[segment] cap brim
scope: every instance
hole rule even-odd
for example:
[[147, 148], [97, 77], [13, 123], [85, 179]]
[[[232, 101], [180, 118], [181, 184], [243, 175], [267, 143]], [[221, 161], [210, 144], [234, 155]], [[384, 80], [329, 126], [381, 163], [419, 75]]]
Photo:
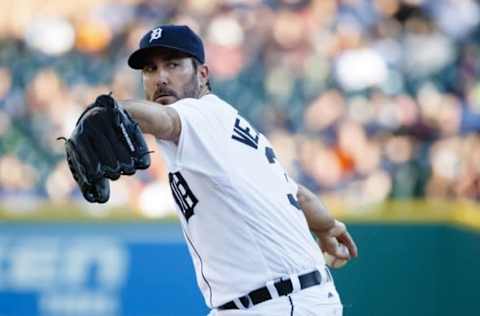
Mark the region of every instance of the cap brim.
[[147, 60], [148, 53], [155, 49], [162, 48], [177, 51], [183, 53], [187, 55], [195, 58], [195, 56], [193, 56], [187, 51], [174, 47], [167, 45], [154, 45], [156, 46], [152, 46], [141, 48], [137, 50], [130, 55], [128, 59], [128, 64], [131, 68], [136, 69], [143, 69]]

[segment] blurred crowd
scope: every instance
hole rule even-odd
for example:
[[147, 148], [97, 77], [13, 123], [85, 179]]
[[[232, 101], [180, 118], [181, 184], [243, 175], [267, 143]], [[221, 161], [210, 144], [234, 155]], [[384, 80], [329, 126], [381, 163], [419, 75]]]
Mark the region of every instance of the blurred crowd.
[[[119, 99], [143, 97], [140, 74], [128, 68], [126, 59], [146, 31], [157, 25], [168, 23], [186, 24], [201, 34], [205, 44], [214, 93], [226, 99], [271, 140], [283, 165], [294, 178], [322, 196], [360, 206], [395, 199], [427, 198], [476, 199], [480, 197], [480, 87], [480, 6], [473, 0], [139, 0], [88, 0], [77, 2], [63, 1], [17, 0], [0, 3], [0, 202], [10, 209], [27, 210], [44, 201], [83, 201], [63, 158], [63, 143], [56, 140], [57, 136], [68, 136], [82, 110], [99, 94], [111, 91]], [[152, 138], [147, 140], [154, 151], [152, 168], [113, 182], [110, 206], [126, 205], [145, 215], [158, 216], [169, 213], [173, 208], [164, 162]]]

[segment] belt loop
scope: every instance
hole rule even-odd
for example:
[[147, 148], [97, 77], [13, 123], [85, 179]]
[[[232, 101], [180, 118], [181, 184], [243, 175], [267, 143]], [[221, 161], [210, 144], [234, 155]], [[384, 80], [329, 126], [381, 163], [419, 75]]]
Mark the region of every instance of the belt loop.
[[301, 290], [301, 286], [299, 278], [297, 274], [290, 274], [289, 277], [292, 284], [292, 293], [293, 293], [297, 292]]
[[239, 298], [236, 298], [232, 300], [234, 302], [238, 309], [243, 310], [247, 309], [249, 307], [245, 307], [242, 303]]
[[272, 298], [273, 299], [278, 298], [279, 296], [278, 292], [274, 285], [275, 281], [273, 280], [266, 282], [266, 287]]

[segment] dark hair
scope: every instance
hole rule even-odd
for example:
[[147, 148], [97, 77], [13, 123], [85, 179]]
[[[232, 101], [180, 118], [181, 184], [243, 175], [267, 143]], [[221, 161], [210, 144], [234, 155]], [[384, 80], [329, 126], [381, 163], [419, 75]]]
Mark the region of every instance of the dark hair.
[[[195, 71], [196, 72], [198, 68], [199, 64], [200, 66], [201, 64], [197, 59], [192, 57], [191, 59], [192, 61], [193, 67]], [[206, 85], [210, 92], [211, 90], [212, 92], [210, 81], [208, 78]]]

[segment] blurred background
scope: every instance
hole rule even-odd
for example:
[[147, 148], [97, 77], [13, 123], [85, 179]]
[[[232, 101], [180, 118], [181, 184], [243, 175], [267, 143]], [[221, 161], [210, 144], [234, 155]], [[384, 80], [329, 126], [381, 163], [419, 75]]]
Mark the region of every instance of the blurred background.
[[293, 178], [321, 196], [332, 212], [349, 223], [359, 244], [362, 257], [336, 273], [339, 291], [344, 294], [345, 315], [476, 315], [473, 303], [480, 298], [478, 290], [480, 259], [480, 78], [480, 4], [473, 0], [145, 0], [86, 0], [78, 1], [4, 0], [0, 2], [0, 220], [0, 316], [9, 315], [199, 315], [208, 313], [194, 284], [191, 264], [174, 217], [174, 209], [164, 161], [152, 138], [147, 139], [155, 152], [151, 168], [112, 183], [112, 197], [107, 205], [90, 205], [84, 201], [64, 161], [63, 143], [56, 140], [58, 136], [69, 136], [80, 113], [99, 94], [111, 91], [119, 99], [143, 97], [140, 73], [129, 69], [125, 61], [146, 31], [163, 23], [187, 24], [201, 35], [205, 43], [214, 93], [226, 99], [271, 140], [283, 165]]

